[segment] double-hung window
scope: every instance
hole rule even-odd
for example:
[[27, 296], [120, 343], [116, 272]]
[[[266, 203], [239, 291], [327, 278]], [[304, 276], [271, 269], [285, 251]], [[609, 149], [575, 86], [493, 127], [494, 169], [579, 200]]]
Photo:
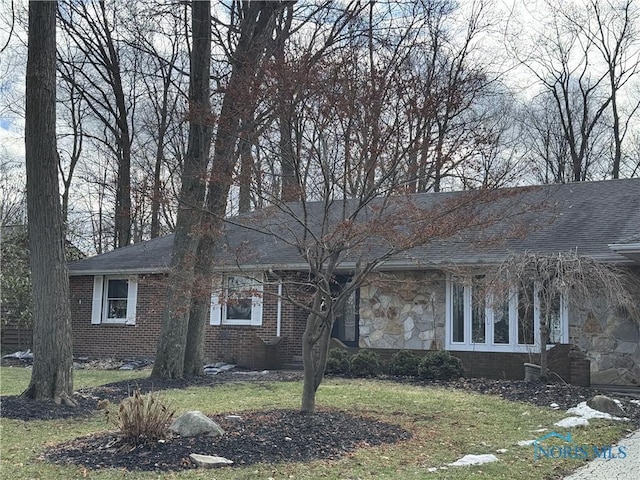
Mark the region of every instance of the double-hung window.
[[137, 293], [137, 277], [133, 276], [105, 276], [99, 275], [94, 277], [94, 281], [92, 307], [92, 315], [91, 324], [109, 323], [134, 325], [136, 317]]
[[461, 277], [450, 277], [447, 282], [446, 299], [446, 347], [450, 350], [529, 352], [540, 347], [540, 321], [546, 316], [549, 333], [549, 343], [568, 343], [568, 311], [566, 299], [560, 294], [541, 296], [541, 289], [535, 284], [520, 289], [512, 287], [496, 292], [486, 286], [484, 275]]
[[210, 325], [247, 325], [258, 326], [262, 325], [262, 275], [227, 275], [223, 277], [221, 287], [215, 288], [211, 298]]

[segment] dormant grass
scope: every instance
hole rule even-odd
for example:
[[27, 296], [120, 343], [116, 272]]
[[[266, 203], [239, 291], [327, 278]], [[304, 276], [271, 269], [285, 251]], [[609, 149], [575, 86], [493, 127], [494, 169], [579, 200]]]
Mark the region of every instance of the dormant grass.
[[[42, 451], [49, 446], [84, 435], [113, 430], [100, 411], [88, 419], [21, 422], [9, 419], [1, 419], [0, 468], [2, 478], [21, 479], [77, 479], [88, 478], [97, 480], [170, 478], [175, 479], [365, 479], [520, 479], [559, 478], [584, 463], [574, 460], [533, 460], [533, 447], [519, 447], [516, 442], [536, 438], [541, 427], [554, 431], [553, 423], [564, 417], [563, 412], [527, 404], [505, 401], [495, 396], [431, 387], [421, 387], [374, 380], [327, 379], [318, 391], [318, 406], [335, 408], [399, 425], [413, 433], [412, 439], [397, 444], [362, 448], [339, 460], [298, 463], [263, 464], [212, 471], [194, 470], [164, 474], [149, 472], [127, 472], [111, 469], [89, 471], [80, 466], [62, 466], [50, 464], [38, 459]], [[179, 415], [188, 410], [200, 410], [206, 413], [229, 413], [240, 414], [244, 411], [280, 408], [296, 408], [300, 405], [301, 382], [277, 382], [273, 383], [229, 383], [212, 388], [198, 387], [161, 391], [162, 397]], [[630, 427], [622, 422], [592, 421], [590, 426], [574, 431], [574, 441], [579, 444], [608, 444], [622, 437]], [[89, 386], [145, 375], [149, 372], [91, 372], [77, 371], [75, 385]], [[29, 370], [1, 368], [1, 394], [17, 394], [28, 382]], [[495, 453], [500, 460], [491, 464], [455, 468], [446, 466], [466, 454]], [[506, 448], [505, 454], [495, 452]]]

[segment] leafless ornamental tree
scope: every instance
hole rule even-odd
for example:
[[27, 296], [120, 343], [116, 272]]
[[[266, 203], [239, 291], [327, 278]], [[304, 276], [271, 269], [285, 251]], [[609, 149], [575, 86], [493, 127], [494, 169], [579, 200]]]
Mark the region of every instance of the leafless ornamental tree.
[[53, 399], [56, 403], [73, 404], [72, 346], [70, 321], [69, 284], [64, 247], [64, 231], [60, 203], [58, 176], [58, 155], [56, 149], [56, 3], [32, 1], [29, 5], [28, 52], [26, 82], [26, 114], [25, 133], [27, 188], [27, 206], [29, 226], [30, 263], [32, 275], [34, 310], [33, 336], [34, 354], [34, 364], [30, 383], [23, 396], [35, 399]]
[[640, 322], [640, 309], [637, 303], [637, 295], [640, 290], [640, 279], [627, 271], [580, 255], [573, 251], [560, 253], [544, 254], [532, 252], [509, 256], [497, 269], [488, 282], [488, 290], [497, 298], [506, 291], [518, 291], [518, 305], [531, 311], [536, 309], [540, 312], [539, 335], [541, 377], [546, 378], [549, 372], [547, 359], [551, 328], [558, 323], [561, 306], [565, 304], [569, 311], [596, 307], [603, 302], [613, 308], [623, 307], [636, 322]]

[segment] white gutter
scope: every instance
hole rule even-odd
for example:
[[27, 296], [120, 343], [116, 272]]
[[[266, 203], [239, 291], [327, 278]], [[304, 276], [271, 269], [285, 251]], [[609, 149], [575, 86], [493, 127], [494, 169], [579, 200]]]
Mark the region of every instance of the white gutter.
[[640, 253], [640, 242], [636, 242], [634, 243], [612, 244], [608, 244], [608, 247], [612, 250], [616, 252], [623, 252]]
[[282, 299], [282, 280], [280, 280], [278, 286], [277, 314], [276, 333], [276, 337], [280, 337], [281, 335], [281, 323], [282, 317], [281, 319]]

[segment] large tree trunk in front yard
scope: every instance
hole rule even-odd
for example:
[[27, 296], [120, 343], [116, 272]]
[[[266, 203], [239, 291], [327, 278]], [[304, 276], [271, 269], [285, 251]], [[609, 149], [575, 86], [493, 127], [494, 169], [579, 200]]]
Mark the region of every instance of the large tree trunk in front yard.
[[34, 309], [33, 322], [33, 341], [34, 361], [30, 383], [23, 396], [35, 399], [52, 399], [57, 403], [73, 404], [72, 397], [73, 390], [71, 316], [69, 297], [69, 284], [64, 245], [64, 228], [60, 203], [56, 137], [56, 3], [32, 1], [29, 5], [28, 52], [26, 75], [26, 101], [25, 134], [29, 240]]
[[276, 18], [284, 6], [278, 2], [261, 2], [244, 2], [244, 16], [239, 24], [240, 38], [233, 56], [231, 75], [223, 97], [213, 149], [213, 153], [205, 206], [206, 213], [199, 224], [200, 242], [197, 253], [196, 286], [193, 297], [186, 343], [192, 351], [188, 353], [188, 373], [199, 374], [204, 361], [203, 348], [206, 319], [211, 291], [214, 254], [220, 235], [227, 208], [227, 200], [233, 179], [238, 143], [241, 131], [241, 119], [247, 121], [253, 117], [258, 101], [257, 93], [264, 77], [263, 64], [271, 55], [270, 50], [273, 41], [272, 34]]
[[192, 5], [193, 44], [189, 93], [189, 141], [182, 177], [182, 182], [167, 297], [167, 303], [163, 316], [162, 329], [155, 361], [151, 376], [163, 378], [182, 378], [185, 372], [185, 356], [187, 345], [187, 334], [189, 327], [191, 302], [195, 279], [195, 262], [201, 236], [200, 232], [205, 195], [205, 182], [211, 142], [210, 107], [210, 77], [211, 17], [209, 1], [196, 1]]

